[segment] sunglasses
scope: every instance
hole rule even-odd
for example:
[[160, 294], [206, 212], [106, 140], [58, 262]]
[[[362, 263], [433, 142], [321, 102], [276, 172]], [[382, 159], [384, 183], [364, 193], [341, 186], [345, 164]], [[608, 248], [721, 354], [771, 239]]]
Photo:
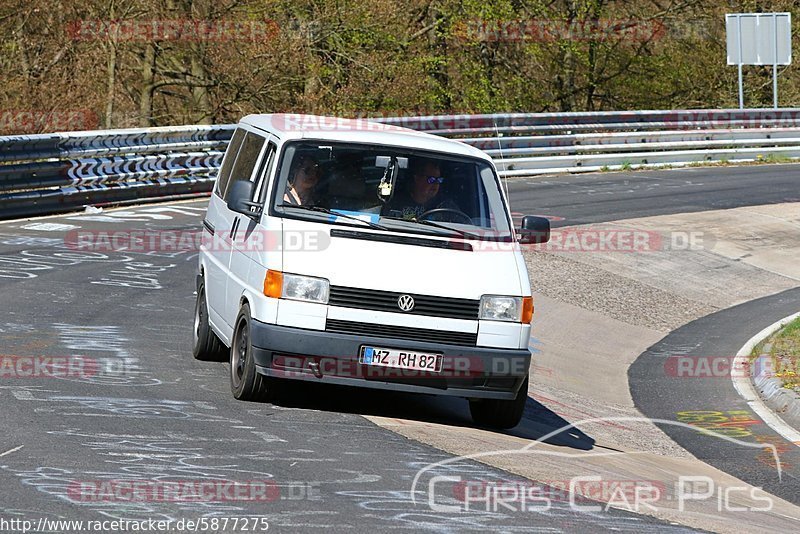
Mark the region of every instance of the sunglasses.
[[441, 184], [445, 181], [444, 177], [440, 177], [431, 176], [427, 177], [427, 183], [430, 184]]

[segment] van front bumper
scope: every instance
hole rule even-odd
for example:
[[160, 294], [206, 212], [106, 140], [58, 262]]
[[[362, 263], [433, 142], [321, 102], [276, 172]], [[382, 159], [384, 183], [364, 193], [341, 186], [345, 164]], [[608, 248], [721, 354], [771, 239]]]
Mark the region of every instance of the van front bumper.
[[[474, 398], [513, 399], [529, 372], [531, 353], [524, 349], [505, 349], [450, 345], [441, 345], [400, 339], [343, 334], [273, 325], [252, 320], [250, 335], [256, 369], [261, 374], [273, 377], [388, 390]], [[428, 353], [442, 353], [442, 370], [436, 373], [370, 366], [359, 363], [359, 354], [363, 345]]]

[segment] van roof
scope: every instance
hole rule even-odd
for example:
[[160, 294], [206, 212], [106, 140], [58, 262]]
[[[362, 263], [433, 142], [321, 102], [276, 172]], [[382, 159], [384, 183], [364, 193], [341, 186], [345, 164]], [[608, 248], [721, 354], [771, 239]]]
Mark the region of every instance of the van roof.
[[479, 158], [491, 161], [490, 157], [483, 151], [461, 142], [402, 127], [374, 122], [367, 119], [351, 119], [336, 117], [283, 113], [281, 114], [250, 114], [241, 119], [242, 123], [270, 132], [282, 140], [305, 139], [316, 139], [346, 142], [379, 144], [451, 153]]

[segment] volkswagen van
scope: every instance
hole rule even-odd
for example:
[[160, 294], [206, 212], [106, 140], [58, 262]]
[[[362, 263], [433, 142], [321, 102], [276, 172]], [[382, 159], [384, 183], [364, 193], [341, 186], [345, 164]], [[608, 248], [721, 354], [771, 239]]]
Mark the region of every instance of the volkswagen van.
[[549, 237], [549, 220], [532, 216], [522, 217], [518, 229], [513, 226], [507, 195], [490, 156], [467, 144], [399, 127], [366, 121], [304, 115], [269, 114], [245, 116], [236, 127], [225, 153], [203, 223], [194, 324], [194, 357], [202, 360], [229, 359], [231, 392], [239, 400], [269, 400], [297, 380], [424, 394], [457, 396], [467, 399], [476, 424], [505, 429], [519, 424], [527, 398], [531, 357], [529, 341], [533, 308], [530, 283], [519, 244], [546, 242]]

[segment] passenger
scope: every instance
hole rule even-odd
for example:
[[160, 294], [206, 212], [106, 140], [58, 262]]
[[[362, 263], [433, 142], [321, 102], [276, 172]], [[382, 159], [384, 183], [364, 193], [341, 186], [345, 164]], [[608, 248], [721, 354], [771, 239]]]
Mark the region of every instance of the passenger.
[[316, 187], [319, 181], [320, 175], [320, 169], [317, 160], [311, 156], [307, 155], [301, 155], [296, 157], [292, 167], [292, 171], [288, 180], [284, 197], [284, 202], [295, 205], [314, 205], [316, 201]]

